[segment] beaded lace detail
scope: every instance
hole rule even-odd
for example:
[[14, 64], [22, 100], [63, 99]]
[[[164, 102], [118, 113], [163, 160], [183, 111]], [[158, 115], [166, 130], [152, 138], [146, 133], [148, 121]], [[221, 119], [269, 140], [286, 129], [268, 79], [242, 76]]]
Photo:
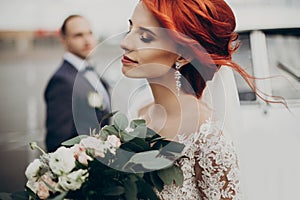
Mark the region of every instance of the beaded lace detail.
[[184, 178], [183, 186], [179, 187], [175, 185], [165, 186], [162, 191], [157, 193], [160, 198], [164, 200], [192, 200], [196, 199], [203, 200], [218, 200], [222, 199], [231, 200], [236, 200], [241, 199], [239, 175], [237, 156], [232, 142], [223, 133], [216, 122], [209, 120], [207, 122], [202, 124], [198, 133], [187, 135], [178, 135], [178, 141], [186, 145], [184, 151], [184, 157], [180, 159], [177, 163], [182, 169]]

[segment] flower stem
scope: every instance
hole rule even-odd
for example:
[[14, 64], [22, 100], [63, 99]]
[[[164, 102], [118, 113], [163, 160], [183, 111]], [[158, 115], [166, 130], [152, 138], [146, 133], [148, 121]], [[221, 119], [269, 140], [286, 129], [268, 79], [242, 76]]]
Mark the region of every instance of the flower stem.
[[37, 149], [44, 155], [46, 155], [46, 153], [42, 148], [38, 146], [36, 142], [30, 142], [29, 144], [32, 150]]

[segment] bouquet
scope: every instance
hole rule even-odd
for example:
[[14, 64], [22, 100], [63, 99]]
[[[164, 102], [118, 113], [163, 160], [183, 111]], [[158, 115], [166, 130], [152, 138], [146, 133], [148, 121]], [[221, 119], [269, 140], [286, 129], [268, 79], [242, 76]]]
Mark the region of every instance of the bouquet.
[[173, 162], [180, 158], [184, 145], [176, 142], [166, 140], [152, 130], [146, 127], [145, 121], [140, 119], [129, 122], [125, 115], [119, 113], [114, 116], [113, 124], [103, 127], [99, 132], [91, 131], [90, 135], [81, 135], [64, 142], [61, 147], [52, 153], [46, 153], [34, 143], [30, 143], [33, 149], [39, 149], [42, 153], [39, 159], [36, 159], [28, 165], [25, 174], [28, 180], [26, 186], [28, 196], [32, 199], [78, 199], [83, 200], [104, 199], [125, 199], [129, 200], [140, 199], [158, 199], [157, 192], [161, 191], [165, 185], [175, 184], [182, 185], [183, 177], [181, 169]]

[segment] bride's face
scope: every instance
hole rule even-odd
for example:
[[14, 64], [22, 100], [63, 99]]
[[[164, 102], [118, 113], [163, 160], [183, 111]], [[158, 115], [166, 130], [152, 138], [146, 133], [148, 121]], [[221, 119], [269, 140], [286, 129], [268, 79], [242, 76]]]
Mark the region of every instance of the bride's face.
[[151, 12], [147, 8], [141, 1], [136, 7], [132, 16], [129, 21], [130, 25], [129, 31], [121, 43], [121, 48], [125, 51], [122, 60], [123, 68], [122, 66], [122, 71], [127, 77], [138, 78], [154, 78], [162, 76], [169, 72], [171, 67], [173, 66], [178, 56], [176, 52], [175, 44], [167, 33], [166, 29], [162, 28], [160, 24]]

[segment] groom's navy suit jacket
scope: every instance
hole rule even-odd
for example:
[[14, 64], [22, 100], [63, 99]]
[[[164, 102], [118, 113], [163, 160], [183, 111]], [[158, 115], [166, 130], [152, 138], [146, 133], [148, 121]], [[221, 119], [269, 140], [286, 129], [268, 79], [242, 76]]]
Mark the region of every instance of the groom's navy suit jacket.
[[[46, 105], [46, 147], [49, 152], [55, 151], [61, 144], [64, 141], [81, 134], [89, 134], [91, 129], [99, 129], [99, 123], [104, 115], [109, 112], [106, 110], [101, 110], [92, 106], [88, 102], [88, 96], [90, 92], [96, 92], [94, 88], [86, 78], [82, 72], [77, 70], [74, 66], [67, 61], [65, 59], [61, 66], [54, 74], [49, 81], [44, 94]], [[103, 125], [109, 124], [107, 119], [100, 124]]]

